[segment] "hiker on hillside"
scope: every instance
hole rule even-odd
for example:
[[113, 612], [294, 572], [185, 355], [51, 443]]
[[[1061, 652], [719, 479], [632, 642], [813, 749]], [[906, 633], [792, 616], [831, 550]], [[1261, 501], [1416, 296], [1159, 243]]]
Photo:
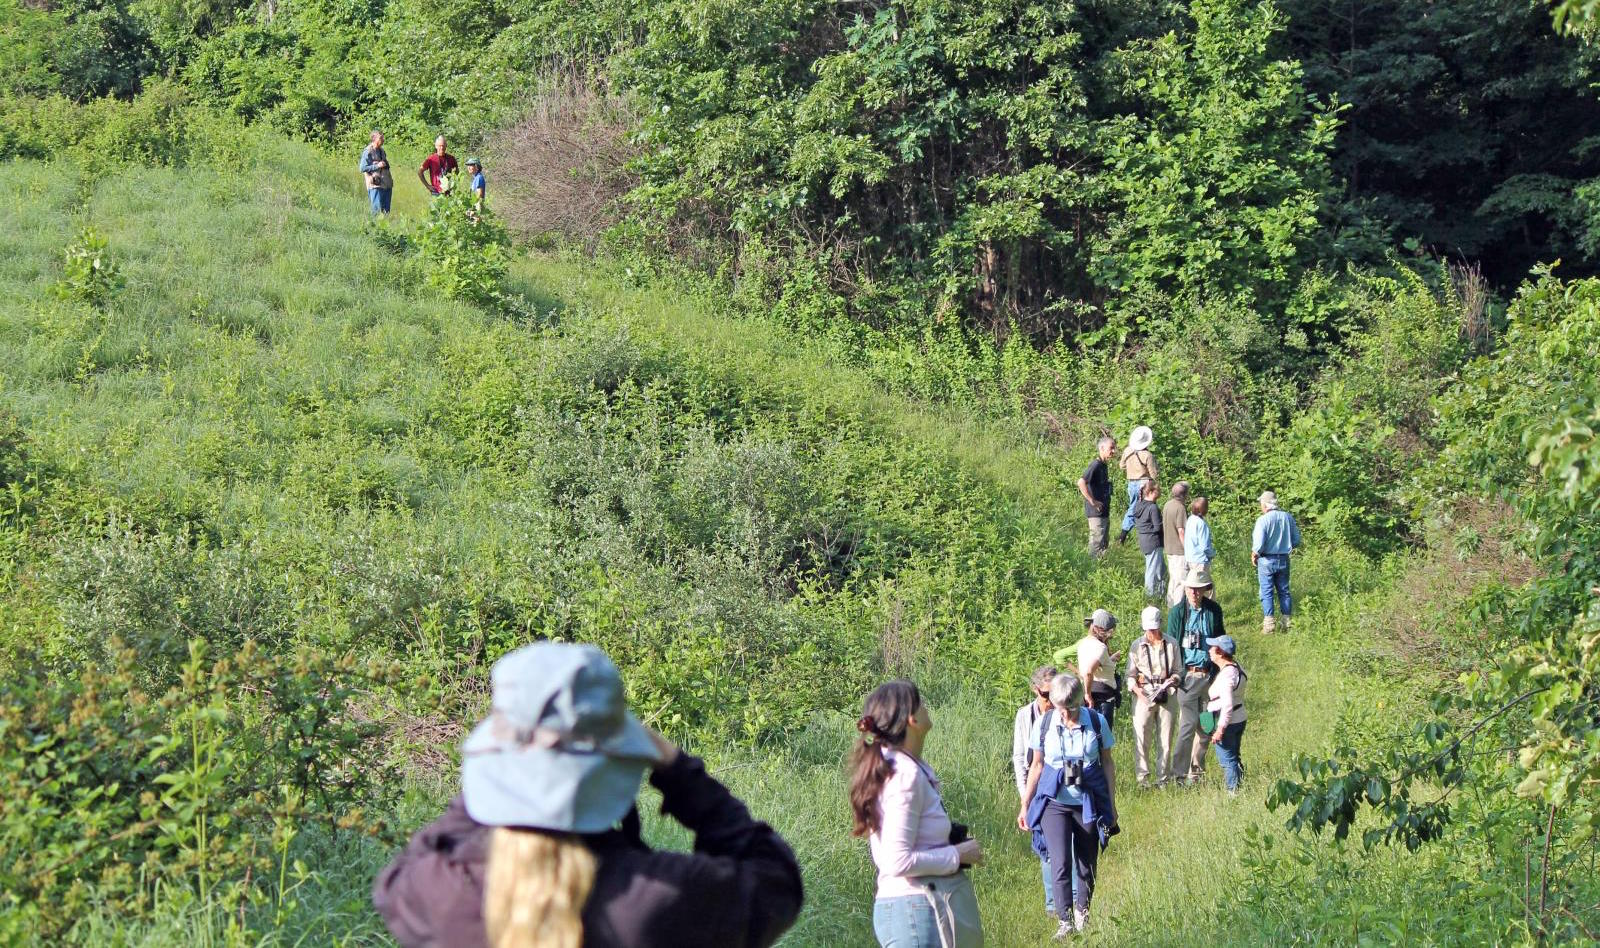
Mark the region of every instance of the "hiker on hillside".
[[[934, 722], [916, 687], [910, 681], [896, 680], [882, 685], [867, 696], [857, 727], [861, 737], [852, 754], [849, 793], [854, 836], [867, 836], [877, 876], [872, 925], [879, 945], [890, 948], [918, 945], [981, 948], [983, 933], [974, 890], [964, 868], [983, 863], [980, 843], [967, 837], [965, 825], [953, 823], [943, 804], [938, 779], [922, 758], [924, 743]], [[683, 944], [717, 945], [713, 939], [694, 939]]]
[[[1185, 666], [1182, 652], [1176, 640], [1163, 634], [1161, 613], [1159, 607], [1151, 606], [1143, 610], [1140, 621], [1145, 634], [1128, 658], [1135, 702], [1133, 713], [1134, 744], [1137, 785], [1142, 788], [1150, 787], [1153, 768], [1155, 786], [1164, 787], [1174, 778], [1173, 730], [1177, 722], [1178, 691], [1183, 679]], [[1158, 755], [1154, 769], [1149, 763], [1152, 724], [1154, 724]]]
[[[1079, 678], [1089, 684], [1084, 703], [1102, 714], [1108, 722], [1112, 721], [1121, 699], [1116, 666], [1122, 654], [1111, 650], [1107, 643], [1118, 621], [1107, 609], [1099, 608], [1083, 621], [1087, 631], [1075, 646], [1076, 667]], [[1058, 652], [1056, 659], [1058, 664], [1066, 664], [1065, 657]]]
[[1161, 508], [1157, 503], [1159, 488], [1157, 483], [1152, 480], [1144, 483], [1139, 501], [1133, 507], [1133, 518], [1138, 537], [1139, 550], [1144, 559], [1144, 589], [1147, 599], [1158, 599], [1163, 596], [1166, 584], [1166, 564], [1163, 551], [1163, 517]]
[[1166, 603], [1169, 608], [1177, 603], [1182, 597], [1182, 583], [1187, 571], [1184, 544], [1186, 519], [1188, 515], [1189, 487], [1187, 481], [1179, 481], [1171, 487], [1168, 499], [1161, 509], [1163, 550], [1168, 573]]
[[1123, 544], [1133, 528], [1133, 509], [1146, 482], [1153, 482], [1159, 478], [1154, 456], [1150, 449], [1153, 439], [1153, 431], [1147, 426], [1138, 426], [1130, 433], [1128, 446], [1123, 452], [1119, 463], [1127, 479], [1127, 491], [1128, 507], [1122, 522], [1118, 542]]
[[[1030, 685], [1033, 698], [1017, 710], [1014, 721], [1012, 755], [1015, 783], [1019, 794], [1023, 792], [1031, 762], [1032, 753], [1030, 749], [1031, 735], [1038, 721], [1050, 708], [1049, 697], [1050, 684], [1058, 672], [1055, 666], [1047, 665], [1036, 669], [1031, 676]], [[1046, 911], [1050, 916], [1055, 917], [1052, 876], [1047, 851], [1037, 853], [1040, 859]]]
[[486, 178], [483, 172], [481, 160], [475, 157], [469, 157], [465, 166], [470, 177], [470, 193], [474, 201], [474, 211], [478, 213], [482, 211], [486, 197]]
[[369, 145], [362, 153], [359, 165], [369, 196], [370, 215], [386, 215], [390, 212], [393, 187], [393, 176], [383, 147], [384, 137], [382, 130], [372, 130]]
[[[795, 855], [771, 827], [752, 818], [746, 807], [706, 771], [702, 762], [642, 725], [626, 708], [621, 675], [606, 654], [593, 645], [541, 641], [510, 652], [493, 665], [491, 712], [462, 743], [462, 790], [441, 818], [420, 830], [374, 882], [373, 904], [401, 946], [489, 946], [534, 945], [578, 948], [704, 945], [771, 946], [793, 924], [802, 905], [802, 879]], [[645, 772], [662, 797], [662, 810], [696, 835], [693, 853], [653, 850], [642, 841], [635, 799]]]
[[1290, 554], [1301, 545], [1301, 536], [1295, 517], [1279, 509], [1275, 493], [1269, 489], [1259, 496], [1261, 513], [1254, 525], [1252, 537], [1252, 564], [1257, 568], [1259, 590], [1263, 616], [1263, 632], [1271, 635], [1280, 624], [1274, 620], [1274, 597], [1281, 617], [1281, 630], [1288, 632], [1293, 607], [1290, 592]]
[[1030, 746], [1037, 753], [1021, 795], [1017, 824], [1022, 831], [1042, 831], [1052, 869], [1055, 903], [1060, 920], [1055, 938], [1064, 939], [1087, 928], [1100, 850], [1117, 830], [1114, 766], [1110, 752], [1115, 743], [1110, 722], [1084, 703], [1084, 686], [1074, 675], [1062, 673], [1051, 682], [1051, 709], [1038, 723]]
[[[1195, 498], [1190, 505], [1190, 512], [1184, 527], [1184, 555], [1187, 569], [1204, 571], [1209, 575], [1216, 554], [1208, 519], [1209, 502], [1205, 496]], [[1214, 598], [1214, 587], [1207, 587], [1206, 598]]]
[[1097, 455], [1076, 483], [1085, 503], [1085, 514], [1088, 521], [1089, 533], [1088, 547], [1091, 557], [1097, 558], [1105, 553], [1108, 547], [1109, 503], [1111, 496], [1111, 484], [1107, 463], [1116, 451], [1115, 438], [1104, 436], [1097, 441]]
[[1220, 605], [1203, 595], [1212, 585], [1207, 571], [1191, 568], [1184, 584], [1185, 599], [1169, 610], [1165, 634], [1179, 643], [1184, 667], [1177, 698], [1179, 705], [1178, 741], [1173, 751], [1173, 769], [1186, 768], [1181, 778], [1187, 786], [1203, 778], [1206, 758], [1206, 739], [1199, 725], [1212, 675], [1216, 669], [1209, 656], [1206, 640], [1226, 634]]
[[458, 167], [456, 158], [448, 153], [445, 136], [441, 135], [436, 138], [433, 152], [424, 159], [418, 171], [419, 178], [431, 195], [440, 196], [448, 193], [453, 187], [453, 177]]
[[1231, 636], [1223, 635], [1206, 640], [1210, 657], [1219, 670], [1209, 689], [1207, 711], [1212, 716], [1210, 740], [1224, 775], [1225, 786], [1230, 795], [1236, 794], [1242, 777], [1241, 742], [1246, 723], [1246, 714], [1243, 691], [1248, 677], [1235, 659], [1236, 645]]

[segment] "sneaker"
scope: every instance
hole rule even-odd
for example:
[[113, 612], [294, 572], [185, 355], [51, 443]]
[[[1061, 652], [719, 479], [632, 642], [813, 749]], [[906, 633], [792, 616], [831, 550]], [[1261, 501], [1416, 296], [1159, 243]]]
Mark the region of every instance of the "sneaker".
[[1273, 634], [1276, 630], [1276, 623], [1273, 616], [1265, 616], [1262, 625], [1262, 632], [1265, 634]]
[[1081, 933], [1086, 931], [1089, 915], [1087, 909], [1078, 909], [1074, 909], [1075, 926], [1077, 931]]
[[1061, 919], [1053, 938], [1058, 941], [1064, 941], [1070, 938], [1076, 931], [1073, 921], [1065, 919]]

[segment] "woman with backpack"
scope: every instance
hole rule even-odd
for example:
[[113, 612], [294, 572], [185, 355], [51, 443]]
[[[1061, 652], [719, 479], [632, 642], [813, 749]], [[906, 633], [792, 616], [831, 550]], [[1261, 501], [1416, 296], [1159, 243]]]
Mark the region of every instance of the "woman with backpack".
[[1052, 710], [1040, 719], [1031, 742], [1035, 755], [1022, 796], [1022, 808], [1016, 819], [1020, 830], [1042, 832], [1053, 874], [1054, 900], [1060, 921], [1055, 937], [1062, 940], [1087, 928], [1100, 850], [1117, 830], [1117, 815], [1114, 797], [1114, 770], [1110, 751], [1115, 741], [1105, 716], [1084, 705], [1084, 684], [1072, 674], [1059, 674], [1052, 682], [1050, 692]]
[[1219, 669], [1210, 686], [1206, 713], [1212, 716], [1211, 742], [1224, 775], [1225, 786], [1230, 794], [1236, 794], [1242, 777], [1241, 743], [1246, 721], [1243, 692], [1247, 677], [1235, 658], [1236, 644], [1230, 635], [1206, 639], [1210, 659]]
[[849, 798], [853, 819], [852, 836], [867, 836], [878, 875], [872, 921], [878, 944], [888, 948], [982, 948], [983, 934], [975, 893], [964, 868], [983, 863], [980, 843], [966, 837], [966, 827], [953, 822], [943, 805], [938, 779], [921, 757], [933, 721], [914, 683], [898, 679], [880, 686], [867, 696], [857, 727], [862, 737], [852, 752]]
[[[641, 724], [626, 708], [619, 671], [603, 651], [592, 645], [543, 641], [515, 650], [497, 661], [492, 671], [492, 708], [463, 744], [462, 791], [440, 818], [420, 831], [374, 882], [373, 904], [401, 946], [461, 946], [465, 948], [673, 948], [685, 945], [770, 947], [794, 923], [802, 903], [802, 878], [793, 852], [770, 826], [759, 821], [695, 759]], [[642, 840], [635, 797], [646, 772], [662, 797], [662, 810], [696, 835], [693, 853], [651, 850]]]

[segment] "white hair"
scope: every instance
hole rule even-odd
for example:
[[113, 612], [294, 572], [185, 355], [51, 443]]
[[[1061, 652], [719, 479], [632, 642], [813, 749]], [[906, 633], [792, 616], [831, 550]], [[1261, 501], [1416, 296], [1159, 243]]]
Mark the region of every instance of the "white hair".
[[1060, 673], [1052, 680], [1050, 688], [1050, 698], [1051, 704], [1057, 707], [1074, 704], [1081, 702], [1083, 693], [1083, 685], [1080, 679], [1069, 673]]

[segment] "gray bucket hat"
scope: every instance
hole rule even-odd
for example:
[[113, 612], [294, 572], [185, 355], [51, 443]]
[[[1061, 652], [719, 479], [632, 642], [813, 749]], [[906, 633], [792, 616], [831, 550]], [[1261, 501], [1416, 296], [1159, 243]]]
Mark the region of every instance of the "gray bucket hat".
[[462, 789], [466, 811], [478, 823], [495, 826], [522, 826], [577, 833], [599, 833], [612, 827], [632, 807], [646, 770], [660, 755], [648, 730], [626, 708], [620, 673], [608, 656], [595, 645], [543, 641], [515, 650], [496, 662], [491, 673], [492, 711], [463, 742]]

